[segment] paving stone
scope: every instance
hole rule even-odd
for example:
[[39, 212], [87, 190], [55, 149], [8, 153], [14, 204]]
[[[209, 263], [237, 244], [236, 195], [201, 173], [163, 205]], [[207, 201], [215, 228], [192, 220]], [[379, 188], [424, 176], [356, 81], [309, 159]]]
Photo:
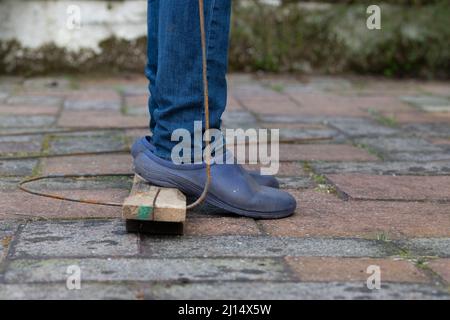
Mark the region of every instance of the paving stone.
[[352, 83], [348, 80], [344, 78], [336, 77], [314, 76], [309, 78], [306, 86], [312, 88], [313, 90], [324, 91], [339, 91], [348, 90], [352, 88]]
[[450, 259], [437, 259], [429, 262], [428, 265], [429, 267], [447, 282], [447, 284], [450, 284]]
[[[41, 89], [37, 88], [21, 88], [17, 88], [16, 90], [19, 96], [36, 97], [47, 97], [58, 98], [53, 100], [60, 102], [58, 103], [49, 104], [52, 106], [56, 106], [61, 109], [64, 99], [69, 95], [75, 91], [71, 88], [45, 88]], [[36, 105], [41, 107], [45, 105], [38, 104]]]
[[68, 89], [71, 87], [71, 83], [69, 79], [61, 77], [35, 77], [24, 80], [23, 85], [24, 89], [30, 89], [49, 90], [49, 89], [53, 90], [57, 90]]
[[329, 129], [321, 130], [316, 130], [294, 129], [286, 129], [282, 128], [279, 132], [279, 138], [281, 142], [306, 142], [318, 140], [330, 140], [340, 135], [334, 130]]
[[287, 190], [297, 199], [297, 208], [295, 214], [285, 219], [261, 221], [258, 222], [264, 232], [271, 236], [310, 237], [343, 237], [376, 239], [382, 237], [389, 239], [401, 239], [409, 237], [450, 237], [450, 220], [448, 216], [449, 208], [448, 204], [444, 203], [405, 202], [387, 201], [345, 201], [338, 199], [335, 195], [316, 190], [305, 190], [299, 191]]
[[3, 76], [0, 76], [0, 86], [17, 85], [21, 84], [23, 82], [24, 78], [20, 76], [5, 75], [1, 75]]
[[84, 153], [95, 152], [125, 151], [126, 147], [124, 139], [119, 135], [109, 134], [111, 135], [85, 136], [55, 136], [50, 142], [50, 152], [57, 154]]
[[309, 176], [298, 176], [296, 177], [279, 177], [276, 179], [280, 182], [280, 187], [284, 189], [295, 189], [308, 188], [314, 186], [314, 183]]
[[372, 138], [366, 138], [356, 139], [356, 143], [367, 146], [374, 149], [381, 153], [402, 152], [437, 152], [442, 150], [440, 148], [422, 139], [418, 138], [389, 137], [376, 137]]
[[403, 126], [404, 130], [416, 136], [423, 137], [435, 137], [450, 138], [450, 125], [441, 123], [423, 123], [421, 124], [411, 124]]
[[137, 95], [125, 96], [125, 104], [126, 108], [133, 108], [148, 109], [148, 104], [150, 96], [146, 93], [147, 94]]
[[0, 105], [0, 115], [22, 115], [26, 116], [39, 115], [56, 115], [59, 111], [59, 107], [55, 106], [30, 106], [10, 105]]
[[92, 87], [92, 89], [89, 88], [85, 89], [81, 89], [77, 91], [73, 91], [68, 97], [68, 99], [76, 100], [95, 101], [113, 101], [120, 100], [120, 95], [116, 89], [110, 88], [102, 88]]
[[147, 135], [151, 135], [151, 133], [148, 128], [144, 128], [140, 129], [126, 129], [125, 132], [125, 137], [127, 138], [130, 149], [131, 147], [131, 146], [134, 142], [137, 139]]
[[0, 136], [0, 154], [5, 154], [26, 153], [36, 153], [41, 151], [42, 136], [36, 135], [31, 136]]
[[0, 178], [0, 191], [9, 191], [16, 190], [18, 183], [23, 179], [20, 177], [4, 177]]
[[417, 256], [435, 256], [445, 258], [450, 258], [450, 238], [417, 238], [405, 240], [399, 240], [395, 241], [395, 244], [406, 250], [410, 254]]
[[414, 110], [408, 112], [387, 112], [383, 113], [383, 115], [394, 118], [396, 122], [400, 124], [427, 123], [443, 123], [450, 124], [450, 112], [429, 112]]
[[76, 99], [72, 100], [66, 100], [64, 103], [64, 109], [67, 110], [78, 111], [91, 110], [116, 110], [116, 111], [120, 110], [120, 100], [114, 101], [92, 100], [79, 100]]
[[233, 95], [229, 92], [228, 94], [227, 101], [226, 111], [242, 111], [244, 110], [242, 106], [238, 100], [232, 96]]
[[28, 187], [37, 190], [46, 191], [53, 190], [57, 190], [62, 192], [67, 191], [71, 192], [74, 196], [81, 192], [86, 191], [91, 192], [97, 190], [99, 191], [115, 189], [122, 189], [128, 191], [132, 188], [133, 175], [129, 176], [103, 176], [84, 178], [74, 178], [56, 177], [35, 181], [27, 184]]
[[[25, 221], [29, 219], [33, 218], [33, 217], [26, 215], [22, 215], [12, 214], [0, 212], [0, 220], [12, 220], [21, 221]], [[1, 274], [0, 276], [1, 278]]]
[[251, 75], [249, 75], [248, 79], [245, 80], [245, 82], [237, 82], [229, 81], [229, 91], [234, 97], [239, 98], [248, 98], [255, 97], [257, 94], [259, 97], [263, 97], [277, 95], [279, 94], [274, 91], [263, 86], [262, 84], [255, 82]]
[[139, 116], [148, 118], [148, 122], [150, 119], [150, 115], [148, 109], [148, 107], [127, 107], [125, 110], [124, 114], [131, 116]]
[[402, 283], [406, 282], [415, 283], [425, 283], [430, 282], [426, 275], [420, 270], [415, 267], [412, 262], [390, 259], [347, 258], [301, 257], [285, 257], [289, 266], [295, 273], [298, 279], [305, 282], [349, 282], [353, 281], [357, 282], [364, 283], [371, 274], [366, 271], [369, 266], [374, 265], [380, 267], [381, 275], [381, 282], [391, 282]]
[[43, 174], [74, 174], [85, 173], [96, 174], [119, 173], [132, 173], [132, 159], [130, 155], [126, 154], [109, 154], [107, 155], [79, 156], [68, 156], [53, 158], [47, 158], [42, 160], [42, 166]]
[[359, 174], [329, 174], [327, 177], [343, 195], [352, 199], [392, 200], [413, 200], [417, 201], [424, 200], [450, 200], [450, 176], [379, 176]]
[[314, 171], [322, 174], [339, 173], [345, 174], [350, 173], [355, 173], [379, 175], [446, 175], [450, 174], [450, 161], [442, 161], [440, 162], [318, 162], [310, 163], [314, 170]]
[[19, 115], [21, 116], [12, 115], [14, 116], [6, 115], [0, 115], [0, 128], [25, 128], [40, 127], [44, 127], [51, 126], [56, 119], [52, 116], [37, 115], [29, 116], [25, 116]]
[[39, 160], [31, 159], [26, 159], [22, 160], [0, 160], [0, 175], [5, 176], [26, 176], [31, 175], [33, 169], [37, 164]]
[[441, 152], [407, 152], [391, 153], [384, 155], [384, 159], [390, 161], [388, 160], [397, 161], [409, 161], [424, 162], [437, 161], [450, 160], [450, 152], [446, 151]]
[[431, 141], [432, 143], [440, 146], [445, 148], [446, 150], [450, 145], [450, 138], [434, 138], [436, 139], [431, 139]]
[[220, 282], [212, 284], [203, 283], [181, 284], [165, 284], [146, 286], [145, 295], [153, 299], [218, 299], [247, 300], [315, 300], [319, 299], [336, 300], [348, 299], [349, 300], [421, 300], [427, 299], [438, 300], [448, 300], [450, 297], [447, 292], [437, 288], [421, 284], [404, 284], [382, 283], [381, 290], [371, 290], [367, 289], [366, 282], [362, 283], [350, 283], [329, 282], [325, 283], [271, 282]]
[[242, 105], [247, 109], [255, 113], [260, 114], [298, 114], [301, 109], [298, 104], [289, 97], [284, 95], [279, 94], [275, 92], [269, 92], [265, 94], [258, 93], [258, 96], [248, 97], [241, 97], [239, 100]]
[[119, 95], [116, 91], [112, 90], [86, 90], [80, 92], [72, 93], [64, 102], [64, 109], [69, 110], [75, 111], [96, 110], [109, 110], [116, 111], [120, 110], [121, 106], [121, 99]]
[[132, 256], [138, 254], [137, 236], [132, 234], [128, 234], [125, 230], [123, 221], [117, 220], [89, 220], [81, 221], [61, 220], [59, 221], [37, 221], [27, 223], [19, 235], [18, 242], [15, 246], [11, 257], [15, 259], [32, 257], [36, 258], [51, 257], [73, 257], [118, 256]]
[[129, 84], [121, 85], [120, 88], [120, 93], [121, 91], [124, 96], [137, 96], [148, 95], [149, 91], [148, 85], [143, 83], [137, 83], [135, 84]]
[[261, 122], [261, 127], [265, 128], [286, 129], [293, 129], [306, 130], [304, 131], [310, 130], [314, 131], [316, 130], [321, 131], [330, 130], [334, 132], [334, 133], [338, 133], [333, 129], [322, 123], [313, 123], [291, 122], [263, 122], [262, 124]]
[[203, 281], [213, 280], [217, 281], [236, 280], [244, 281], [269, 280], [291, 280], [290, 275], [286, 274], [284, 264], [277, 259], [266, 258], [262, 259], [239, 259], [235, 258], [219, 259], [198, 259], [194, 258], [180, 259], [164, 259], [107, 258], [103, 259], [62, 259], [40, 260], [26, 260], [22, 259], [11, 261], [5, 273], [5, 279], [6, 283], [59, 282], [65, 282], [67, 278], [67, 266], [78, 265], [81, 270], [81, 281], [95, 281], [99, 282], [120, 281]]
[[29, 95], [23, 94], [25, 95], [16, 95], [10, 96], [7, 100], [6, 98], [6, 103], [12, 105], [27, 105], [38, 106], [36, 105], [43, 106], [60, 106], [62, 103], [62, 98], [60, 97], [50, 95], [46, 94], [36, 95]]
[[68, 290], [65, 283], [58, 283], [56, 284], [3, 284], [0, 287], [0, 300], [103, 300], [117, 300], [121, 299], [128, 300], [141, 299], [142, 292], [136, 286], [128, 285], [123, 283], [111, 284], [87, 283], [81, 283], [81, 290]]
[[256, 119], [250, 112], [246, 111], [228, 111], [223, 113], [222, 118], [223, 126], [226, 128], [236, 129], [239, 128], [245, 129], [249, 128], [253, 128], [257, 129], [259, 126]]
[[349, 145], [314, 144], [280, 144], [279, 149], [280, 161], [292, 161], [296, 160], [311, 161], [376, 161], [377, 157], [368, 153], [368, 152], [362, 149]]
[[206, 218], [192, 218], [188, 217], [188, 222], [186, 223], [186, 227], [185, 234], [188, 235], [214, 236], [223, 235], [258, 235], [261, 233], [257, 225], [253, 219], [245, 218], [232, 218], [228, 217]]
[[82, 77], [78, 78], [78, 85], [80, 90], [111, 90], [111, 88], [116, 88], [120, 90], [124, 88], [132, 87], [137, 88], [137, 87], [144, 88], [148, 86], [148, 81], [143, 74], [138, 73], [136, 74], [130, 74], [114, 76], [97, 76], [90, 75], [86, 77]]
[[[300, 256], [333, 256], [356, 257], [366, 256], [371, 257], [376, 257], [388, 255], [392, 253], [392, 248], [385, 247], [383, 243], [369, 240], [347, 239], [307, 238], [269, 237], [239, 236], [199, 237], [184, 236], [179, 238], [161, 237], [146, 237], [141, 241], [143, 255], [151, 257], [165, 258], [180, 257], [277, 257], [289, 255]], [[203, 245], [208, 242], [208, 246]]]
[[27, 135], [35, 134], [37, 135], [48, 134], [60, 132], [62, 130], [54, 127], [31, 127], [27, 128], [27, 127], [22, 128], [18, 127], [13, 127], [15, 128], [0, 128], [0, 134], [3, 135]]
[[118, 137], [123, 135], [124, 132], [125, 131], [119, 128], [115, 128], [99, 129], [94, 128], [90, 130], [88, 129], [79, 130], [65, 129], [61, 129], [57, 132], [53, 132], [51, 138], [63, 138], [67, 137], [70, 138], [79, 137], [87, 139], [93, 136], [97, 137], [110, 136]]
[[343, 118], [329, 121], [331, 125], [343, 132], [349, 136], [353, 137], [370, 136], [383, 136], [397, 134], [400, 130], [381, 125], [374, 122], [366, 119], [356, 118]]
[[449, 96], [450, 88], [449, 84], [445, 82], [426, 82], [428, 83], [421, 84], [421, 88], [431, 94], [446, 96]]
[[148, 127], [148, 117], [136, 116], [126, 116], [118, 112], [104, 111], [63, 111], [58, 121], [58, 126], [68, 128], [121, 128]]
[[145, 92], [145, 93], [137, 95], [136, 94], [132, 95], [125, 95], [125, 105], [128, 107], [138, 107], [147, 108], [148, 106], [148, 102], [150, 98], [150, 94], [149, 92]]
[[407, 96], [402, 98], [402, 100], [422, 109], [422, 110], [430, 112], [437, 112], [450, 111], [450, 99], [445, 97], [435, 96]]
[[398, 99], [398, 93], [391, 92], [391, 94], [383, 95], [375, 91], [371, 93], [366, 95], [364, 93], [358, 92], [354, 94], [351, 93], [346, 95], [351, 102], [357, 104], [359, 108], [368, 112], [372, 114], [373, 111], [378, 112], [407, 112], [412, 110], [411, 106], [404, 102]]
[[2, 102], [6, 100], [6, 99], [9, 95], [9, 93], [5, 91], [5, 92], [2, 90], [0, 90], [0, 102]]
[[302, 163], [296, 161], [292, 162], [284, 162], [280, 163], [279, 170], [277, 174], [279, 176], [304, 176], [308, 174], [306, 174]]
[[324, 124], [328, 121], [336, 117], [322, 116], [315, 116], [293, 115], [288, 115], [276, 114], [266, 115], [258, 115], [258, 118], [264, 123], [273, 123], [296, 124]]
[[15, 233], [16, 233], [18, 227], [18, 223], [12, 220], [0, 220], [0, 263], [8, 251], [11, 242]]
[[[0, 213], [2, 216], [19, 218], [59, 219], [88, 218], [121, 218], [121, 207], [116, 207], [63, 201], [30, 194], [20, 191], [15, 191], [3, 192], [0, 192]], [[101, 190], [60, 190], [57, 192], [51, 192], [63, 196], [71, 198], [78, 198], [121, 203], [129, 193], [129, 190], [113, 189], [103, 189]]]
[[[279, 165], [279, 170], [277, 174], [277, 176], [283, 177], [303, 176], [307, 176], [307, 175], [304, 171], [304, 169], [302, 163], [298, 161], [295, 161], [291, 162], [280, 162]], [[259, 164], [252, 165], [248, 164], [243, 164], [243, 167], [247, 170], [258, 172], [260, 172], [260, 169], [261, 165]]]
[[299, 103], [300, 107], [297, 114], [308, 115], [332, 116], [351, 117], [368, 117], [368, 113], [365, 109], [372, 106], [380, 101], [374, 101], [374, 99], [363, 97], [347, 97], [329, 93], [317, 92], [300, 92], [296, 93], [288, 93], [292, 98]]
[[[257, 221], [202, 207], [191, 211], [185, 237], [142, 237], [141, 249], [136, 236], [126, 234], [120, 216], [120, 208], [73, 203], [33, 196], [17, 190], [20, 175], [29, 175], [38, 161], [0, 160], [0, 174], [10, 176], [0, 178], [0, 239], [4, 219], [39, 218], [88, 218], [111, 217], [115, 220], [70, 220], [38, 221], [27, 224], [9, 253], [10, 267], [0, 280], [11, 282], [0, 287], [0, 297], [47, 299], [63, 297], [69, 299], [94, 298], [175, 298], [290, 299], [315, 298], [338, 299], [450, 299], [448, 293], [428, 285], [424, 273], [408, 261], [396, 260], [403, 256], [400, 246], [411, 256], [431, 255], [444, 258], [429, 261], [428, 266], [448, 282], [450, 235], [448, 180], [450, 173], [449, 146], [450, 113], [434, 108], [443, 104], [425, 101], [434, 112], [426, 112], [409, 106], [397, 97], [404, 95], [416, 95], [424, 85], [419, 82], [390, 81], [386, 82], [373, 81], [361, 88], [352, 84], [341, 86], [341, 79], [331, 78], [300, 83], [292, 79], [270, 79], [257, 82], [250, 75], [231, 77], [228, 112], [224, 115], [224, 124], [230, 127], [279, 128], [282, 142], [310, 142], [314, 140], [329, 140], [329, 144], [284, 144], [280, 150], [283, 161], [278, 174], [282, 188], [289, 188], [298, 201], [297, 213], [283, 220]], [[67, 110], [63, 110], [57, 124], [69, 128], [126, 128], [125, 132], [118, 130], [102, 132], [55, 134], [61, 152], [96, 152], [104, 146], [111, 147], [112, 151], [122, 151], [129, 147], [127, 137], [147, 134], [148, 120], [146, 113], [147, 79], [128, 77], [84, 79], [77, 93], [58, 86], [50, 79], [28, 79], [23, 83], [27, 91], [11, 97], [23, 82], [22, 78], [3, 86], [0, 77], [0, 103], [14, 103], [0, 106], [0, 134], [58, 129], [52, 126], [65, 97]], [[53, 180], [36, 183], [32, 187], [72, 197], [119, 202], [129, 193], [129, 178], [107, 178], [82, 181]], [[78, 156], [42, 159], [40, 164], [44, 174], [131, 172], [129, 154]], [[302, 161], [308, 160], [317, 174], [365, 173], [369, 175], [409, 175], [400, 183], [375, 179], [378, 185], [350, 180], [351, 191], [369, 201], [344, 201], [335, 195], [314, 189], [308, 173], [303, 170]], [[39, 138], [15, 137], [11, 140], [0, 137], [0, 153], [37, 152]], [[381, 264], [382, 270], [382, 291], [370, 292], [365, 286], [365, 266], [368, 262]], [[82, 290], [75, 293], [64, 288], [68, 262], [83, 266]], [[347, 138], [370, 138], [366, 146], [381, 153], [387, 162], [380, 161], [364, 149], [347, 145]], [[401, 128], [389, 128], [370, 120], [369, 108], [395, 119]], [[445, 84], [428, 90], [448, 99]], [[121, 98], [112, 88], [119, 88], [128, 108], [120, 109]], [[284, 92], [277, 92], [269, 87], [282, 82]], [[290, 270], [282, 257], [297, 256], [288, 260], [294, 270]], [[442, 176], [439, 182], [425, 175]], [[385, 195], [384, 201], [370, 200]]]

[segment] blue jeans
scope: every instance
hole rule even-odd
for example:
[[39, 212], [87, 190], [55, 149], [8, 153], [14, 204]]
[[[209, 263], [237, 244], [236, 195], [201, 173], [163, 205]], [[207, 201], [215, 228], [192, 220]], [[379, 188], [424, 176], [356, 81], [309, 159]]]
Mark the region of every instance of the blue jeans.
[[[171, 133], [178, 128], [184, 128], [190, 132], [193, 142], [194, 126], [194, 121], [202, 121], [204, 126], [201, 43], [198, 0], [148, 0], [148, 62], [146, 66], [146, 75], [150, 82], [149, 88], [151, 95], [149, 102], [150, 122], [150, 129], [153, 133], [152, 142], [156, 148], [155, 154], [164, 159], [171, 159], [171, 149], [179, 142], [171, 140]], [[209, 88], [210, 118], [210, 127], [220, 129], [221, 121], [221, 116], [226, 106], [227, 94], [226, 76], [227, 66], [230, 22], [231, 0], [205, 0], [205, 19]]]

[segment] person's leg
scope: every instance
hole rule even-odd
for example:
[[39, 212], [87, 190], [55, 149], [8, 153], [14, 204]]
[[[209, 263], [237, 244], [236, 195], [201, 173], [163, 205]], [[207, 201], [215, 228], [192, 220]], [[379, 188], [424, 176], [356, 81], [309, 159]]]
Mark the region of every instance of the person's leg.
[[[215, 38], [220, 37], [220, 41], [216, 41], [215, 47], [210, 48], [211, 56], [209, 70], [219, 69], [214, 73], [217, 75], [214, 79], [213, 85], [215, 92], [220, 91], [220, 97], [221, 102], [215, 105], [221, 105], [221, 109], [225, 105], [226, 93], [226, 83], [224, 74], [226, 70], [229, 26], [229, 17], [220, 20], [220, 23], [225, 24], [221, 27], [215, 28], [210, 37]], [[148, 0], [148, 10], [147, 14], [148, 30], [148, 44], [147, 49], [148, 59], [145, 70], [146, 77], [148, 78], [150, 91], [155, 92], [155, 86], [158, 61], [158, 36], [159, 14], [159, 4], [161, 0]], [[144, 150], [150, 150], [154, 152], [155, 148], [151, 140], [150, 136], [144, 136], [135, 141], [131, 149], [131, 153], [134, 159]], [[261, 185], [278, 188], [279, 184], [275, 177], [271, 176], [262, 176], [259, 171], [249, 171], [250, 175]], [[152, 133], [156, 125], [154, 113], [157, 107], [155, 100], [151, 96], [149, 102], [150, 124], [150, 130]]]
[[[147, 13], [148, 40], [147, 41], [147, 54], [148, 58], [145, 71], [146, 76], [149, 81], [149, 85], [150, 93], [154, 91], [157, 70], [158, 52], [158, 35], [159, 13], [159, 6], [160, 0], [148, 0]], [[153, 114], [157, 106], [154, 99], [151, 95], [148, 104], [149, 108], [150, 120], [150, 131], [154, 132], [155, 122]]]
[[[205, 164], [176, 164], [171, 161], [171, 150], [178, 142], [171, 142], [172, 132], [178, 128], [187, 129], [193, 137], [195, 121], [204, 121], [201, 41], [200, 36], [198, 0], [159, 0], [157, 31], [156, 60], [154, 60], [155, 52], [151, 48], [149, 54], [148, 77], [154, 80], [150, 86], [151, 94], [154, 105], [150, 105], [154, 127], [152, 141], [154, 145], [147, 143], [150, 148], [133, 148], [135, 172], [153, 185], [178, 189], [186, 195], [198, 197], [202, 194], [207, 180]], [[255, 179], [238, 164], [232, 163], [218, 164], [214, 162], [210, 166], [211, 180], [205, 202], [209, 204], [237, 214], [257, 218], [281, 218], [292, 214], [296, 207], [296, 200], [286, 192], [259, 184]], [[210, 110], [210, 128], [220, 129], [220, 119], [225, 107], [227, 90], [225, 77], [227, 66], [228, 38], [231, 0], [205, 0], [205, 12]], [[149, 29], [153, 26], [153, 20]]]
[[[150, 109], [154, 108], [152, 116], [154, 123], [152, 142], [156, 148], [155, 155], [165, 159], [170, 159], [172, 148], [177, 142], [171, 141], [172, 132], [178, 128], [187, 129], [193, 138], [194, 130], [194, 121], [204, 121], [203, 100], [201, 46], [198, 1], [194, 0], [165, 0], [159, 2], [157, 61], [157, 70], [154, 85], [150, 86], [152, 98], [155, 105], [150, 104]], [[231, 0], [205, 0], [205, 18], [209, 89], [210, 115], [210, 127], [220, 129], [220, 118], [225, 108], [227, 93], [226, 78], [230, 21]], [[149, 60], [154, 56], [154, 51], [150, 51]], [[155, 22], [148, 23], [152, 27]]]

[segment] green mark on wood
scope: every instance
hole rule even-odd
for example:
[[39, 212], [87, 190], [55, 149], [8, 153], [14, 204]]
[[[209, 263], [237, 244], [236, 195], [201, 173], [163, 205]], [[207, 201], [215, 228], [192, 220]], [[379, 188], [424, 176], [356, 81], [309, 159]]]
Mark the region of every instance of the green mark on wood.
[[138, 219], [147, 220], [149, 219], [151, 214], [153, 213], [153, 209], [152, 207], [144, 206], [140, 206], [138, 210]]

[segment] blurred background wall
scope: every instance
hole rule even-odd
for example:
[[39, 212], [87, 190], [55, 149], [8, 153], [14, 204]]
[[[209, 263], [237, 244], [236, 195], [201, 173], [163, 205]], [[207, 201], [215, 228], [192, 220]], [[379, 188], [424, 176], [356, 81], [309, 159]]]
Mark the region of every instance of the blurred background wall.
[[[254, 71], [289, 72], [301, 74], [318, 73], [354, 73], [390, 76], [410, 76], [430, 78], [450, 78], [450, 0], [396, 0], [374, 1], [327, 0], [319, 1], [274, 0], [233, 0], [232, 40], [230, 50], [230, 69], [234, 71]], [[27, 75], [68, 72], [78, 73], [93, 72], [142, 72], [146, 57], [146, 0], [87, 0], [77, 1], [55, 0], [0, 0], [0, 74], [26, 74]], [[367, 14], [366, 10], [369, 4], [378, 4], [381, 9], [381, 30], [369, 30], [366, 25]]]

